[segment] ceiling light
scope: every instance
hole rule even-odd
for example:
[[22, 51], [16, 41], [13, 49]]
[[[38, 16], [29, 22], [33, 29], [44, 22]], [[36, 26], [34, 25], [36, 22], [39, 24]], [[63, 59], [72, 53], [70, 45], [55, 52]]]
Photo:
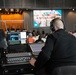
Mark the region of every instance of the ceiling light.
[[71, 9], [74, 11], [76, 9]]
[[2, 10], [1, 7], [0, 10]]
[[11, 12], [15, 11], [13, 10], [15, 9], [10, 9]]

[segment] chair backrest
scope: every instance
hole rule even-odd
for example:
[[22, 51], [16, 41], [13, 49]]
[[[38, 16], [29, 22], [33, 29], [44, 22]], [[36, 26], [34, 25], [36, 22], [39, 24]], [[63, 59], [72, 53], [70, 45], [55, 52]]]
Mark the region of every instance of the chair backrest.
[[74, 66], [66, 66], [58, 67], [54, 69], [52, 75], [76, 75], [76, 65]]

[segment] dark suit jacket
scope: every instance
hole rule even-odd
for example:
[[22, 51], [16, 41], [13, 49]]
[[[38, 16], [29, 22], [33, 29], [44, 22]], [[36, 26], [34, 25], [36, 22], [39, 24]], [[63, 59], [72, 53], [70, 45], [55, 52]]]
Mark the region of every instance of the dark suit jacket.
[[59, 30], [58, 30], [52, 34], [50, 34], [47, 38], [45, 45], [42, 49], [42, 50], [39, 55], [35, 64], [35, 68], [36, 70], [40, 69], [44, 67], [46, 67], [48, 73], [52, 71], [55, 67], [67, 65], [76, 65], [76, 38], [72, 35], [62, 29], [61, 29]]

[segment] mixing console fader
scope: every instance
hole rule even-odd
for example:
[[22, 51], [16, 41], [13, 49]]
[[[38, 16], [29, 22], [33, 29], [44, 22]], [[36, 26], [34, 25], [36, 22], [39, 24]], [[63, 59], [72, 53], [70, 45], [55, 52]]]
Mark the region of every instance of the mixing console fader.
[[25, 52], [21, 53], [11, 53], [6, 55], [7, 61], [7, 63], [27, 63], [28, 64], [31, 57], [31, 53], [29, 52]]

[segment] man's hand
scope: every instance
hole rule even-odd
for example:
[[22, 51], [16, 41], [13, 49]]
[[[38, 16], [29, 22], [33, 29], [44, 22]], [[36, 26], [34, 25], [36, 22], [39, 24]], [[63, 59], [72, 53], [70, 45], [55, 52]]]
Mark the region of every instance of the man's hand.
[[29, 62], [31, 65], [35, 67], [35, 66], [36, 59], [35, 58], [31, 58], [31, 60]]

